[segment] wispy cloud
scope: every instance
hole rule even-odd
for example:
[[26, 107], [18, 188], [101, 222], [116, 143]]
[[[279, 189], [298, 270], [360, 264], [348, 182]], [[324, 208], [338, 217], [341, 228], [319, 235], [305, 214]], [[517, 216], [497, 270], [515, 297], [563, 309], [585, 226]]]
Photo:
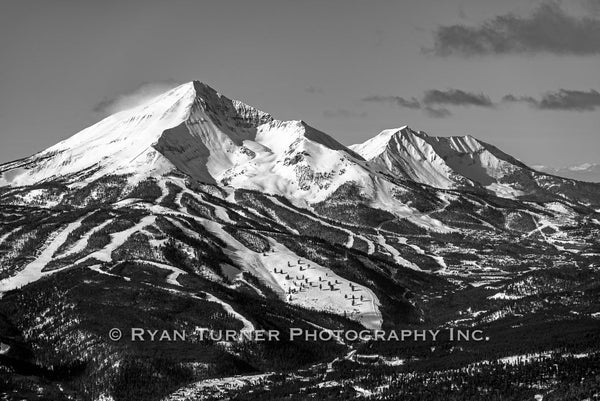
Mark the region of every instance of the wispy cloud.
[[307, 93], [314, 94], [323, 94], [324, 92], [324, 90], [322, 88], [314, 86], [310, 86], [305, 89], [305, 90]]
[[146, 82], [141, 84], [133, 89], [110, 98], [105, 98], [94, 106], [93, 111], [102, 116], [106, 116], [135, 107], [177, 86], [179, 83], [173, 80], [164, 80], [166, 81]]
[[420, 100], [414, 97], [408, 98], [397, 96], [374, 95], [365, 97], [361, 100], [367, 102], [384, 103], [391, 104], [402, 108], [413, 109], [420, 109], [427, 113], [430, 117], [441, 118], [451, 116], [451, 112], [448, 108], [440, 106], [471, 106], [491, 108], [494, 104], [489, 97], [481, 93], [477, 93], [469, 92], [458, 89], [450, 89], [444, 90], [432, 89], [424, 92]]
[[586, 111], [592, 111], [600, 107], [600, 93], [595, 90], [584, 91], [576, 90], [560, 89], [554, 92], [549, 92], [543, 95], [539, 99], [529, 96], [516, 96], [511, 94], [503, 97], [503, 102], [522, 102], [530, 104], [531, 106], [541, 110], [556, 110], [577, 111], [581, 112]]
[[327, 118], [363, 118], [367, 116], [367, 112], [358, 112], [350, 110], [344, 109], [339, 109], [337, 110], [326, 110], [323, 112], [323, 116]]
[[425, 92], [423, 98], [423, 103], [430, 105], [443, 105], [466, 106], [493, 107], [493, 103], [490, 98], [482, 93], [474, 93], [468, 92], [458, 89], [450, 89], [445, 91], [433, 89]]
[[[465, 56], [518, 53], [542, 53], [585, 55], [600, 54], [600, 19], [588, 17], [581, 18], [567, 14], [557, 2], [546, 2], [537, 7], [530, 16], [524, 17], [513, 14], [499, 15], [476, 26], [461, 25], [439, 26], [435, 32], [435, 40], [433, 49], [423, 50], [440, 56], [459, 55]], [[587, 0], [590, 8], [599, 5], [599, 0]]]
[[424, 111], [430, 116], [436, 118], [443, 118], [451, 116], [451, 113], [448, 109], [444, 108], [436, 108], [428, 106], [424, 108]]
[[528, 103], [532, 105], [536, 105], [538, 102], [534, 97], [528, 96], [516, 96], [512, 94], [507, 94], [509, 95], [505, 95], [502, 99], [503, 102], [519, 102]]
[[361, 99], [366, 102], [383, 103], [388, 103], [396, 105], [405, 108], [414, 109], [418, 109], [422, 107], [419, 101], [413, 97], [409, 99], [398, 96], [388, 96], [375, 95], [371, 96], [368, 96]]

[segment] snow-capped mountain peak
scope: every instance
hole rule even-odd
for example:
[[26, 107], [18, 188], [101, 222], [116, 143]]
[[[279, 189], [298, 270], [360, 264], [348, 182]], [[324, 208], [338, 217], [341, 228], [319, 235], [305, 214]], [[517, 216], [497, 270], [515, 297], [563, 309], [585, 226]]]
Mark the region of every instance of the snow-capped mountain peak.
[[404, 130], [409, 128], [406, 125], [401, 127], [383, 130], [381, 133], [361, 144], [351, 145], [350, 148], [367, 160], [375, 158], [385, 151], [389, 145], [393, 137], [400, 134]]
[[[274, 120], [270, 115], [236, 100], [230, 100], [207, 85], [196, 80], [179, 86], [134, 108], [114, 114], [47, 149], [28, 158], [0, 166], [0, 184], [25, 185], [51, 179], [87, 178], [92, 179], [111, 174], [130, 174], [143, 175], [164, 173], [175, 167], [182, 168], [186, 172], [211, 182], [199, 158], [206, 153], [205, 145], [176, 127], [185, 123], [191, 127], [201, 127], [194, 132], [201, 137], [203, 131], [205, 139], [215, 131], [223, 132], [231, 140], [239, 143], [255, 134], [257, 126]], [[219, 147], [217, 134], [210, 142]], [[185, 154], [176, 154], [179, 149]]]
[[[321, 199], [342, 184], [346, 176], [333, 181], [332, 171], [350, 171], [351, 160], [363, 161], [361, 157], [331, 137], [301, 121], [276, 121], [271, 115], [237, 100], [231, 100], [204, 83], [195, 81], [181, 85], [137, 107], [114, 114], [52, 147], [29, 158], [0, 166], [0, 185], [29, 185], [48, 180], [58, 180], [75, 185], [111, 175], [127, 175], [132, 184], [150, 176], [159, 176], [177, 170], [199, 181], [214, 184], [223, 184], [259, 190], [268, 188], [272, 192], [304, 198]], [[363, 176], [368, 175], [359, 164], [354, 166]]]
[[173, 89], [137, 107], [112, 115], [47, 149], [26, 159], [0, 167], [2, 174], [0, 184], [21, 185], [31, 184], [53, 178], [64, 178], [76, 174], [84, 174], [96, 176], [117, 173], [127, 174], [135, 172], [139, 167], [146, 166], [150, 169], [162, 169], [165, 163], [151, 147], [158, 140], [163, 131], [178, 124], [188, 116], [190, 107], [195, 97], [194, 84], [188, 83]]
[[415, 131], [406, 126], [400, 128], [385, 130], [375, 137], [361, 144], [349, 147], [380, 168], [384, 168], [399, 176], [435, 187], [448, 189], [481, 186], [501, 196], [514, 196], [520, 194], [520, 191], [501, 182], [503, 178], [526, 166], [492, 146], [469, 135], [463, 136], [439, 137], [430, 136], [422, 131]]

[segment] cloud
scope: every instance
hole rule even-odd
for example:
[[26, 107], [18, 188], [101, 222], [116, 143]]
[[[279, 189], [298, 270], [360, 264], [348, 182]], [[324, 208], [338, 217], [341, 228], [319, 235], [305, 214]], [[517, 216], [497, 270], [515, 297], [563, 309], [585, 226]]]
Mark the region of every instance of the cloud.
[[99, 115], [106, 116], [135, 107], [179, 85], [179, 83], [173, 80], [164, 80], [166, 81], [148, 82], [142, 83], [132, 90], [120, 94], [110, 98], [105, 98], [94, 106], [93, 111]]
[[560, 89], [555, 92], [549, 92], [545, 94], [539, 99], [529, 96], [515, 96], [511, 94], [503, 97], [503, 102], [522, 102], [530, 104], [531, 106], [541, 110], [554, 110], [577, 111], [581, 112], [586, 111], [592, 111], [600, 107], [600, 93], [595, 90], [584, 91], [574, 90]]
[[516, 96], [512, 94], [507, 94], [509, 95], [505, 95], [502, 99], [502, 102], [521, 102], [528, 103], [532, 105], [536, 105], [538, 102], [534, 97], [528, 96]]
[[436, 118], [443, 118], [451, 116], [451, 113], [448, 109], [444, 108], [436, 108], [428, 106], [424, 108], [424, 111], [430, 116]]
[[424, 93], [423, 102], [427, 105], [443, 105], [466, 106], [493, 107], [493, 102], [485, 95], [481, 93], [473, 93], [467, 92], [457, 89], [450, 89], [445, 91], [435, 90], [429, 90]]
[[397, 96], [392, 96], [374, 95], [365, 97], [361, 100], [365, 102], [384, 103], [395, 105], [401, 108], [414, 109], [421, 109], [429, 116], [437, 118], [442, 118], [450, 116], [453, 113], [445, 107], [439, 106], [472, 106], [492, 108], [494, 105], [490, 98], [482, 93], [476, 93], [468, 92], [458, 89], [439, 90], [435, 89], [424, 91], [424, 93], [420, 100], [414, 97], [408, 98]]
[[[497, 54], [526, 53], [544, 53], [579, 55], [587, 55], [600, 54], [600, 20], [588, 17], [579, 18], [565, 13], [557, 2], [547, 2], [541, 4], [529, 17], [523, 17], [512, 14], [500, 15], [486, 21], [477, 26], [455, 25], [438, 27], [435, 33], [435, 41], [433, 49], [423, 50], [439, 56], [460, 55], [467, 56]], [[598, 0], [588, 0], [589, 4], [594, 5], [599, 4]]]
[[322, 88], [313, 86], [309, 86], [304, 90], [308, 93], [313, 94], [323, 94], [324, 92], [324, 90]]
[[327, 110], [323, 112], [324, 117], [329, 118], [339, 118], [337, 117], [346, 118], [363, 118], [367, 116], [367, 112], [357, 112], [345, 109], [340, 109], [338, 110]]
[[413, 109], [417, 109], [421, 108], [421, 104], [418, 100], [414, 98], [408, 99], [398, 96], [388, 96], [375, 95], [371, 96], [368, 96], [362, 99], [363, 101], [367, 102], [384, 103], [388, 103], [396, 105], [405, 108]]
[[[401, 108], [420, 109], [430, 117], [439, 118], [449, 117], [453, 114], [448, 107], [470, 106], [488, 108], [494, 108], [497, 104], [486, 95], [482, 93], [467, 92], [459, 89], [450, 89], [444, 90], [432, 89], [424, 92], [420, 99], [413, 97], [409, 99], [397, 96], [374, 95], [363, 98], [361, 101], [392, 104]], [[505, 95], [502, 99], [503, 104], [515, 102], [526, 103], [539, 110], [558, 110], [583, 112], [600, 109], [600, 92], [593, 89], [587, 91], [563, 89], [552, 92], [547, 92], [538, 98], [531, 96], [519, 96], [512, 94]]]

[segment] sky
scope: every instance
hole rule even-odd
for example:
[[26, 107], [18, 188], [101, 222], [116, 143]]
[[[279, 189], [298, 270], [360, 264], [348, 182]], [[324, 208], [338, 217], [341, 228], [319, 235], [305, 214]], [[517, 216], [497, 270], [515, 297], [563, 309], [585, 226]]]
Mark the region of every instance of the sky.
[[251, 0], [170, 0], [102, 0], [0, 0], [0, 163], [26, 157], [72, 135], [108, 115], [180, 83], [195, 80], [203, 81], [228, 97], [241, 100], [284, 120], [301, 119], [348, 145], [365, 141], [384, 129], [408, 125], [414, 129], [441, 136], [469, 134], [494, 145], [530, 165], [562, 166], [600, 161], [600, 0], [543, 1], [539, 0]]

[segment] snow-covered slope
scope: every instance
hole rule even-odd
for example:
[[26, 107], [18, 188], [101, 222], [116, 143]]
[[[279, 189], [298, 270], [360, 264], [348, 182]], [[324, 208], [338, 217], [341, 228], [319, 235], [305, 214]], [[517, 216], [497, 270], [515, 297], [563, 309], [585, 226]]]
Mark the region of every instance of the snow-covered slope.
[[378, 135], [364, 143], [350, 146], [350, 148], [381, 169], [387, 170], [398, 176], [435, 187], [447, 189], [482, 186], [500, 196], [512, 197], [523, 193], [514, 186], [502, 182], [503, 178], [527, 167], [517, 160], [499, 150], [493, 146], [469, 136], [436, 137], [430, 136], [421, 131], [417, 132], [405, 126], [400, 128], [385, 130]]
[[141, 106], [111, 116], [46, 150], [28, 158], [0, 166], [0, 185], [22, 186], [57, 179], [73, 184], [92, 181], [100, 177], [114, 174], [131, 176], [131, 180], [139, 181], [145, 177], [162, 175], [177, 169], [202, 182], [267, 191], [298, 199], [322, 200], [344, 182], [351, 180], [370, 181], [370, 172], [361, 165], [362, 158], [332, 138], [300, 121], [277, 121], [267, 114], [236, 100], [231, 100], [200, 82], [190, 82], [174, 89]]
[[0, 166], [1, 177], [0, 184], [27, 185], [58, 178], [73, 182], [88, 181], [111, 174], [135, 174], [137, 178], [165, 173], [176, 168], [204, 182], [214, 182], [213, 176], [235, 164], [238, 150], [244, 140], [250, 139], [256, 134], [256, 126], [272, 120], [271, 116], [235, 100], [229, 100], [201, 82], [191, 82], [182, 85], [138, 107], [115, 114], [61, 142], [29, 158]]
[[127, 174], [145, 172], [149, 174], [167, 172], [173, 165], [151, 146], [158, 141], [164, 130], [180, 124], [188, 115], [190, 105], [195, 95], [192, 85], [183, 85], [164, 94], [142, 106], [115, 114], [61, 142], [31, 157], [0, 166], [0, 185], [29, 185], [51, 179], [72, 177], [79, 180], [85, 175], [90, 179], [110, 174]]

